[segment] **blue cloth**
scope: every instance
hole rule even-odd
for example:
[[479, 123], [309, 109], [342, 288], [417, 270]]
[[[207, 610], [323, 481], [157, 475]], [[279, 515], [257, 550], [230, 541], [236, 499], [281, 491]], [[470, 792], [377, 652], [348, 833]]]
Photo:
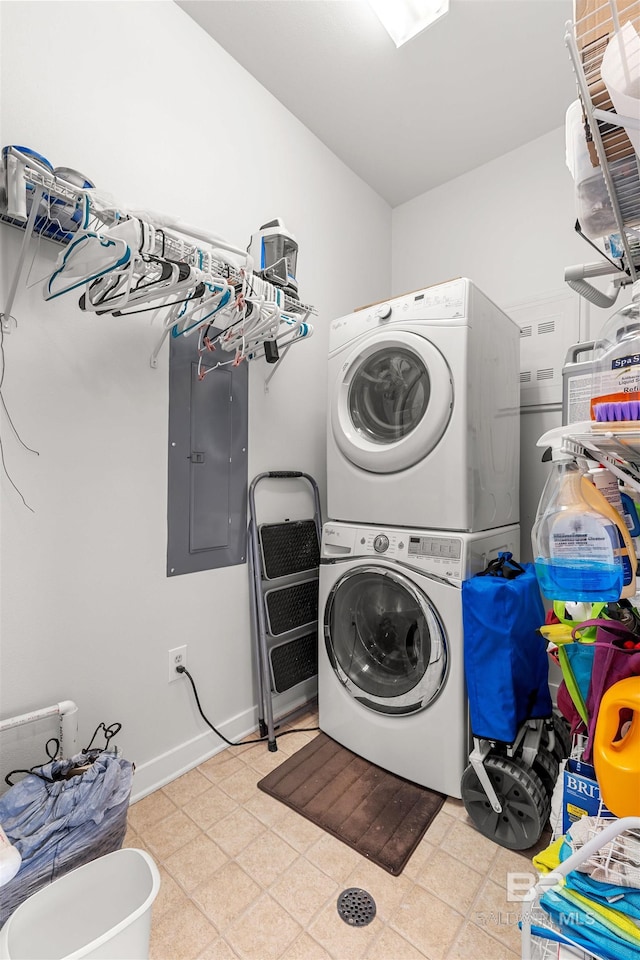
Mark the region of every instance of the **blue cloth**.
[[566, 683], [568, 671], [573, 679], [567, 686], [575, 702], [574, 695], [575, 687], [582, 701], [580, 705], [576, 704], [579, 713], [584, 722], [588, 724], [588, 716], [586, 712], [586, 706], [591, 680], [595, 649], [594, 643], [576, 642], [561, 645], [558, 652], [560, 664]]
[[[566, 885], [580, 894], [630, 917], [640, 922], [640, 890], [627, 886], [609, 884], [594, 880], [587, 874], [575, 870], [566, 876]], [[560, 848], [560, 862], [566, 860], [573, 852], [570, 844], [565, 841]]]
[[23, 863], [50, 854], [49, 848], [50, 842], [72, 836], [73, 842], [81, 845], [102, 821], [108, 811], [129, 799], [134, 768], [130, 762], [108, 753], [101, 753], [81, 776], [74, 776], [69, 779], [56, 779], [75, 766], [86, 763], [87, 757], [81, 754], [69, 760], [55, 761], [37, 768], [37, 772], [55, 782], [49, 782], [31, 773], [0, 797], [0, 822], [6, 834], [22, 855]]
[[605, 960], [638, 960], [638, 947], [619, 938], [602, 924], [595, 913], [590, 913], [582, 909], [573, 901], [566, 899], [561, 890], [554, 889], [544, 892], [540, 900], [541, 905], [551, 918], [566, 934], [569, 939]]

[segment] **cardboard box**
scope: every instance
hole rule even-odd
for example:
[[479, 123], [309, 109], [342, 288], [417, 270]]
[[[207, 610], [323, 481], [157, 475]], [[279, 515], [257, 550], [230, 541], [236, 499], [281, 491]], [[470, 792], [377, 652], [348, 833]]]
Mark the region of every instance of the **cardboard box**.
[[[608, 92], [601, 78], [601, 64], [609, 40], [615, 31], [615, 25], [610, 0], [574, 0], [574, 23], [577, 46], [581, 56], [582, 66], [588, 86], [590, 98], [594, 108], [613, 112], [613, 106]], [[601, 125], [600, 130], [606, 157], [609, 164], [617, 160], [636, 155], [624, 128], [619, 127], [607, 128]], [[629, 20], [640, 34], [640, 0], [614, 0], [620, 27]], [[600, 164], [593, 144], [589, 144], [591, 160], [594, 167]]]
[[600, 790], [595, 775], [595, 771], [592, 765], [569, 758], [565, 767], [563, 785], [563, 818], [562, 829], [565, 834], [572, 823], [585, 816], [600, 816], [607, 819], [615, 817], [601, 802]]
[[[578, 49], [582, 50], [600, 41], [602, 47], [606, 46], [610, 34], [614, 32], [614, 26], [611, 6], [608, 0], [574, 0], [574, 20]], [[620, 25], [630, 19], [637, 28], [640, 21], [640, 0], [615, 0], [615, 7]]]

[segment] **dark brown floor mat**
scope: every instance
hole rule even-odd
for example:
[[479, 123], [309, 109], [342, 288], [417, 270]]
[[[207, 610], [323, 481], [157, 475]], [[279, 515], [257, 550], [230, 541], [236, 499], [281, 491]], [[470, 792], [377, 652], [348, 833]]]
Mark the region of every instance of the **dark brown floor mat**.
[[285, 804], [393, 875], [399, 875], [447, 797], [398, 777], [359, 757], [321, 732], [315, 739], [307, 744], [258, 783], [259, 788]]

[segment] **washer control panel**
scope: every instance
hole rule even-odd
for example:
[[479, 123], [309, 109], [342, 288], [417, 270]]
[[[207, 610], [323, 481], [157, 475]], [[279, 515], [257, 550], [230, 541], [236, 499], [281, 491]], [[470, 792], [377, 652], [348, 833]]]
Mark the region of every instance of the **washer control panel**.
[[462, 542], [459, 538], [451, 537], [430, 536], [410, 536], [408, 552], [410, 556], [424, 556], [432, 558], [443, 558], [457, 560], [461, 560], [461, 550]]
[[327, 559], [343, 557], [382, 557], [404, 563], [418, 570], [448, 579], [461, 580], [463, 575], [463, 542], [461, 537], [408, 530], [386, 529], [335, 524], [329, 522], [323, 527], [322, 556]]
[[379, 534], [374, 537], [373, 544], [374, 549], [376, 552], [381, 554], [386, 552], [388, 550], [390, 543], [389, 538], [384, 534]]

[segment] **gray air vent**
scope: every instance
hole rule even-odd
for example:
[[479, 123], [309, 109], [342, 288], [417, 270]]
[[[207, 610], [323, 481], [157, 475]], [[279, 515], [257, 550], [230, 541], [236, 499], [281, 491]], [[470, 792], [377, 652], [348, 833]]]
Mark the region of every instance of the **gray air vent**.
[[538, 335], [552, 333], [555, 331], [555, 320], [551, 320], [538, 324]]
[[553, 379], [554, 375], [554, 370], [555, 369], [551, 368], [538, 369], [536, 378], [538, 381], [543, 380]]
[[531, 337], [533, 332], [532, 325], [522, 326], [520, 333], [521, 338], [526, 337]]
[[530, 383], [532, 378], [531, 371], [520, 371], [520, 384], [526, 383]]

